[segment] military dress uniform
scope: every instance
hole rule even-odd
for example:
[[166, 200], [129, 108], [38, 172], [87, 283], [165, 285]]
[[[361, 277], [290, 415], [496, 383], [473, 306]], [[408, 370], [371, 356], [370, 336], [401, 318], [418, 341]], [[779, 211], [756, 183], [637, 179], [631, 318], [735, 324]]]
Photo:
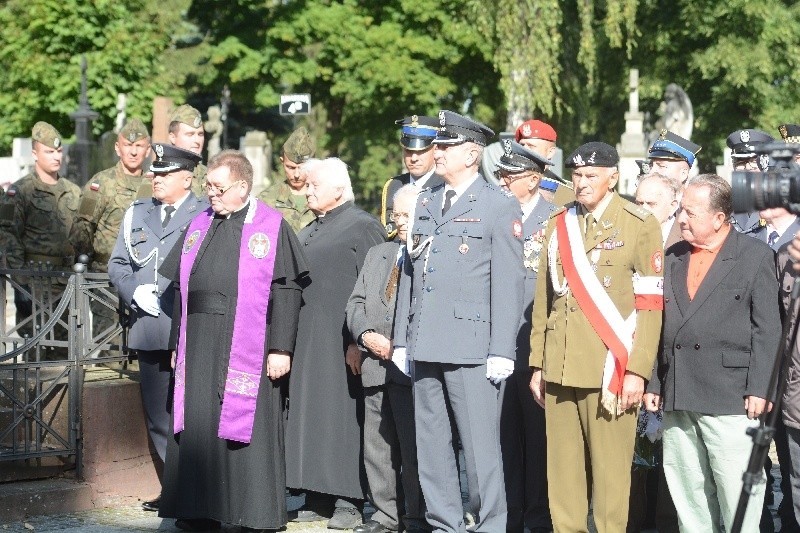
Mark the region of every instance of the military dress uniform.
[[[446, 406], [449, 401], [464, 451], [471, 510], [476, 518], [472, 531], [500, 532], [506, 527], [506, 505], [499, 437], [500, 383], [507, 375], [489, 381], [490, 369], [503, 358], [513, 370], [516, 338], [522, 306], [523, 270], [521, 211], [517, 200], [481, 178], [475, 166], [475, 177], [460, 184], [461, 191], [453, 203], [448, 184], [421, 191], [417, 201], [409, 245], [410, 261], [405, 261], [399, 289], [394, 359], [399, 363], [403, 350], [411, 362], [420, 483], [428, 506], [426, 518], [435, 531], [465, 532], [459, 475], [452, 445], [451, 421]], [[436, 141], [445, 144], [472, 142], [483, 146], [493, 132], [484, 126], [447, 110], [439, 113], [442, 126]], [[445, 213], [447, 196], [452, 203]]]
[[[416, 183], [422, 188], [431, 188], [443, 183], [441, 177], [437, 176], [432, 168], [428, 173], [415, 179], [409, 172], [402, 173], [391, 178], [385, 182], [382, 189], [380, 219], [386, 230], [388, 240], [395, 239], [397, 229], [392, 219], [394, 196], [400, 188], [410, 183]], [[438, 121], [432, 117], [414, 115], [395, 121], [395, 124], [402, 125], [400, 143], [406, 151], [423, 151], [428, 149], [435, 139], [438, 126]]]
[[[109, 277], [119, 293], [120, 300], [131, 309], [131, 322], [127, 345], [138, 357], [142, 398], [148, 430], [157, 453], [163, 463], [166, 453], [167, 439], [170, 434], [170, 402], [168, 397], [171, 376], [169, 342], [175, 294], [170, 281], [157, 271], [193, 218], [209, 206], [189, 192], [167, 221], [163, 203], [153, 197], [137, 199], [127, 209], [108, 264]], [[200, 158], [196, 154], [167, 145], [162, 145], [164, 154], [154, 162], [151, 171], [160, 172], [167, 163], [175, 162], [182, 169], [191, 171]], [[160, 314], [155, 317], [138, 308], [133, 296], [138, 286], [158, 284]]]
[[[528, 364], [530, 351], [531, 315], [539, 271], [543, 269], [542, 259], [545, 243], [545, 234], [551, 214], [558, 209], [538, 193], [522, 208], [524, 295], [516, 343], [516, 356], [514, 372], [506, 381], [501, 414], [501, 444], [508, 512], [507, 533], [549, 531], [553, 528], [548, 505], [546, 460], [546, 440], [544, 411], [536, 402], [530, 390], [531, 370]], [[508, 139], [501, 142], [505, 151], [497, 164], [498, 168], [509, 175], [532, 171], [542, 174], [551, 162], [539, 154]], [[540, 188], [545, 181], [540, 180]]]
[[[551, 244], [559, 216], [566, 210], [574, 210], [582, 234], [585, 227], [585, 209], [575, 201], [552, 215], [547, 230], [532, 318], [530, 366], [542, 370], [542, 380], [546, 382], [545, 401], [548, 450], [547, 464], [550, 508], [555, 531], [585, 531], [590, 495], [598, 533], [624, 531], [627, 522], [631, 464], [637, 416], [635, 408], [616, 414], [603, 407], [604, 392], [602, 388], [608, 348], [590, 322], [587, 309], [582, 308], [569, 285], [565, 289], [564, 264], [560, 251]], [[648, 211], [625, 200], [614, 191], [598, 221], [586, 231], [582, 244], [575, 245], [583, 249], [599, 284], [624, 319], [637, 310], [639, 296], [634, 289], [634, 276], [660, 282], [663, 268], [662, 236], [659, 224]], [[635, 332], [626, 369], [640, 377], [649, 377], [658, 347], [662, 316], [661, 309], [638, 309], [635, 319]], [[615, 149], [602, 143], [587, 143], [570, 156], [568, 166], [616, 166], [618, 159]]]

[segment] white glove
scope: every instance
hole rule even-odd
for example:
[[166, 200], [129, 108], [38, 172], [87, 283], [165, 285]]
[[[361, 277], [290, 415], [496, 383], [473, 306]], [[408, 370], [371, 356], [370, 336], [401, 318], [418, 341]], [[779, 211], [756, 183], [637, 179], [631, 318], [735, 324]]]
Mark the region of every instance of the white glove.
[[136, 288], [133, 295], [133, 301], [137, 306], [141, 310], [148, 314], [156, 317], [160, 315], [160, 310], [159, 299], [157, 293], [157, 286], [154, 284], [144, 284], [146, 285], [141, 285]]
[[514, 370], [514, 361], [510, 359], [498, 356], [489, 356], [487, 359], [487, 365], [486, 376], [493, 384], [499, 384], [510, 376]]
[[410, 372], [409, 363], [407, 356], [406, 349], [403, 347], [398, 347], [393, 349], [391, 360], [405, 375], [410, 376]]

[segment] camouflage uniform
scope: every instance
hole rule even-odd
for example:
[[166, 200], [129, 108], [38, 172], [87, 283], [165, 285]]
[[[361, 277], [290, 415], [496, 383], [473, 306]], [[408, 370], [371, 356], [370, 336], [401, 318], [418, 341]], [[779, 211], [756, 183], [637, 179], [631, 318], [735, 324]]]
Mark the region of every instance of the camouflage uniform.
[[291, 187], [284, 181], [271, 185], [258, 194], [259, 199], [278, 210], [296, 233], [315, 219], [314, 213], [308, 208], [306, 196], [303, 194], [297, 195], [292, 193]]
[[[314, 213], [308, 208], [305, 194], [294, 194], [288, 182], [288, 175], [286, 180], [274, 183], [260, 193], [258, 198], [279, 211], [296, 233], [315, 219]], [[300, 127], [292, 133], [282, 147], [282, 158], [287, 159], [293, 163], [300, 164], [304, 163], [314, 156], [315, 150], [315, 143], [304, 126]]]
[[80, 190], [78, 186], [63, 177], [54, 185], [44, 183], [34, 171], [11, 185], [0, 207], [0, 225], [7, 234], [11, 245], [8, 255], [9, 268], [21, 268], [30, 262], [40, 263], [49, 263], [57, 269], [70, 269], [74, 261], [74, 250], [68, 239], [69, 234], [79, 204]]
[[191, 189], [197, 198], [208, 200], [208, 194], [205, 188], [207, 170], [207, 166], [199, 163], [194, 169]]

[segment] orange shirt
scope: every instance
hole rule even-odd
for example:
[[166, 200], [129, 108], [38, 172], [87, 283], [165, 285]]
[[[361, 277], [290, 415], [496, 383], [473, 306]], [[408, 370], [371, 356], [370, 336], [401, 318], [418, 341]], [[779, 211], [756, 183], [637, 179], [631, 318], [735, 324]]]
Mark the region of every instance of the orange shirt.
[[718, 245], [712, 249], [704, 249], [693, 247], [691, 253], [689, 263], [687, 279], [687, 287], [690, 299], [693, 299], [699, 287], [709, 270], [717, 256], [719, 251], [726, 240], [724, 238]]

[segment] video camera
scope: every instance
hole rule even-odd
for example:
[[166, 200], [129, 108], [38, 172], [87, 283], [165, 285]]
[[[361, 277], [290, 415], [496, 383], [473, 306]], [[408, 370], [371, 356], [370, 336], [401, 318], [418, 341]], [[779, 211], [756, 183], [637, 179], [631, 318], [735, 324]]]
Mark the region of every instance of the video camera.
[[733, 171], [731, 180], [733, 212], [738, 213], [757, 211], [770, 208], [783, 207], [794, 214], [800, 215], [800, 165], [795, 160], [795, 156], [800, 153], [800, 145], [775, 142], [756, 146], [754, 150], [757, 156], [768, 156], [773, 164], [767, 172], [739, 171]]

